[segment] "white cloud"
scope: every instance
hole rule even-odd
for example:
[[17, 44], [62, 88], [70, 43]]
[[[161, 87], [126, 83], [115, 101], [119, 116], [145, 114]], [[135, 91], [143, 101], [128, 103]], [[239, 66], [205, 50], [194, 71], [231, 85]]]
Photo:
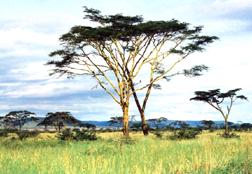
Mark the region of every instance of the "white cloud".
[[214, 12], [217, 13], [226, 13], [233, 12], [239, 10], [250, 8], [252, 7], [252, 0], [215, 0], [210, 9], [215, 10]]
[[54, 34], [42, 33], [36, 32], [28, 29], [16, 28], [12, 28], [10, 29], [0, 30], [0, 49], [6, 50], [2, 55], [1, 53], [1, 57], [14, 56], [18, 57], [19, 56], [47, 56], [49, 51], [48, 51], [50, 47], [55, 47], [57, 44], [57, 38]]
[[14, 68], [16, 69], [12, 69], [8, 72], [16, 79], [29, 80], [43, 80], [52, 79], [49, 77], [49, 73], [50, 67], [45, 65], [46, 62], [44, 61], [36, 61], [29, 63], [22, 63], [18, 65]]

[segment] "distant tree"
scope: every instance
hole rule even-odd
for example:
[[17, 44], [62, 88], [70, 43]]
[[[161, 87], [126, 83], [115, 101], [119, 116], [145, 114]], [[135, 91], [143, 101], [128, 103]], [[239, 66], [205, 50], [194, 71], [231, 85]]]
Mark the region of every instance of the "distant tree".
[[183, 121], [175, 120], [177, 121], [173, 121], [173, 122], [169, 124], [169, 126], [174, 128], [176, 129], [180, 128], [178, 129], [185, 129], [189, 128], [189, 124], [184, 121]]
[[[222, 93], [221, 94], [220, 89], [211, 90], [207, 91], [197, 91], [196, 90], [195, 95], [197, 95], [189, 100], [201, 101], [207, 103], [221, 113], [222, 117], [224, 118], [224, 122], [225, 130], [224, 135], [228, 135], [229, 133], [229, 127], [228, 120], [232, 106], [233, 106], [234, 102], [238, 100], [238, 99], [243, 100], [248, 100], [246, 99], [248, 98], [243, 95], [237, 95], [236, 93], [241, 90], [241, 88], [237, 88], [237, 89], [230, 90], [224, 93]], [[224, 104], [226, 108], [226, 112], [223, 106]]]
[[240, 129], [243, 130], [247, 131], [252, 130], [252, 124], [250, 123], [243, 123], [240, 125]]
[[15, 127], [17, 125], [19, 127], [19, 131], [21, 131], [23, 125], [27, 122], [32, 120], [36, 120], [35, 115], [36, 117], [36, 114], [32, 112], [24, 110], [22, 111], [12, 111], [5, 115], [5, 117], [3, 119], [3, 124], [7, 127]]
[[213, 129], [213, 127], [215, 123], [214, 121], [210, 120], [202, 120], [201, 123], [204, 127], [204, 128], [209, 130]]
[[81, 122], [74, 117], [70, 112], [59, 112], [51, 113], [51, 112], [47, 114], [43, 121], [38, 124], [37, 126], [54, 126], [56, 130], [58, 130], [59, 133], [63, 127], [67, 125], [72, 125], [77, 126], [81, 125]]
[[161, 128], [162, 126], [163, 125], [167, 123], [168, 119], [164, 117], [158, 117], [160, 118], [148, 119], [147, 121], [149, 124], [154, 126], [156, 128], [154, 129], [158, 129], [157, 130]]
[[177, 120], [169, 124], [169, 128], [172, 130], [173, 134], [169, 136], [169, 138], [174, 140], [179, 139], [189, 139], [196, 138], [197, 135], [201, 133], [201, 129], [193, 127], [189, 127], [191, 126], [187, 123], [188, 122], [182, 121]]
[[139, 122], [136, 121], [132, 123], [130, 127], [132, 130], [138, 130], [136, 131], [141, 130], [142, 126], [142, 124], [143, 123]]
[[79, 127], [83, 127], [89, 129], [94, 129], [97, 127], [93, 124], [89, 123], [82, 123], [82, 121], [79, 125]]
[[110, 126], [118, 127], [116, 128], [118, 129], [123, 126], [123, 117], [119, 117], [115, 116], [117, 117], [111, 117], [109, 121], [108, 121]]
[[[75, 26], [67, 33], [61, 36], [60, 40], [64, 49], [62, 49], [51, 53], [50, 56], [59, 56], [63, 59], [59, 60], [48, 61], [48, 65], [55, 65], [54, 73], [66, 74], [72, 77], [76, 75], [87, 75], [93, 77], [104, 90], [112, 97], [114, 101], [120, 105], [123, 113], [123, 131], [124, 135], [128, 136], [129, 114], [129, 109], [130, 97], [133, 95], [141, 117], [143, 133], [147, 135], [148, 131], [144, 113], [152, 88], [160, 89], [160, 85], [156, 83], [163, 79], [167, 80], [173, 76], [181, 73], [194, 76], [198, 76], [202, 70], [206, 70], [206, 66], [199, 65], [191, 69], [173, 73], [172, 72], [175, 66], [181, 62], [193, 52], [202, 51], [205, 46], [217, 39], [217, 37], [200, 35], [203, 27], [199, 26], [190, 28], [188, 23], [180, 22], [176, 20], [164, 21], [150, 21], [144, 22], [142, 16], [125, 16], [120, 14], [112, 15], [101, 15], [100, 11], [98, 10], [85, 7], [84, 11], [86, 14], [84, 18], [96, 23], [95, 27], [87, 26]], [[147, 90], [142, 104], [138, 99], [137, 91]], [[139, 83], [139, 76], [144, 69], [149, 71], [144, 74], [150, 74], [147, 79], [143, 79]], [[172, 58], [167, 60], [168, 56]]]

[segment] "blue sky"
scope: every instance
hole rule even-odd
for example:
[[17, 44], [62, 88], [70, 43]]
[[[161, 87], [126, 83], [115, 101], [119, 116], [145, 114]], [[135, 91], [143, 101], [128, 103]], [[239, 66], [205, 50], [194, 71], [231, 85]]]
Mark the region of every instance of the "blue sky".
[[[0, 85], [0, 116], [12, 110], [28, 109], [43, 117], [47, 112], [60, 111], [70, 111], [78, 118], [84, 120], [107, 120], [110, 116], [121, 115], [121, 110], [106, 93], [99, 89], [92, 89], [96, 82], [86, 77], [79, 77], [71, 80], [64, 78], [49, 77], [48, 72], [50, 68], [43, 65], [49, 60], [48, 54], [59, 47], [58, 37], [75, 25], [88, 25], [89, 23], [83, 20], [82, 6], [86, 6], [99, 9], [105, 14], [122, 13], [126, 15], [141, 15], [147, 20], [168, 20], [173, 18], [196, 25], [203, 25], [205, 34], [218, 36], [220, 39], [207, 48], [205, 52], [192, 54], [184, 65], [189, 67], [195, 64], [205, 64], [211, 68], [204, 76], [194, 79], [190, 79], [178, 76], [168, 83], [162, 83], [164, 89], [152, 92], [146, 113], [148, 118], [164, 116], [169, 119], [190, 120], [200, 120], [204, 119], [221, 120], [221, 115], [206, 104], [189, 101], [195, 90], [205, 90], [219, 88], [223, 89], [223, 91], [239, 87], [244, 89], [240, 92], [252, 100], [252, 82], [250, 78], [252, 71], [252, 58], [251, 54], [252, 42], [252, 0], [183, 0], [179, 1], [167, 0], [158, 0], [154, 1], [148, 0], [73, 0], [9, 0], [0, 2]], [[231, 113], [230, 120], [235, 122], [240, 120], [246, 122], [252, 122], [251, 101], [241, 103], [237, 102]], [[132, 101], [130, 114], [139, 115]]]

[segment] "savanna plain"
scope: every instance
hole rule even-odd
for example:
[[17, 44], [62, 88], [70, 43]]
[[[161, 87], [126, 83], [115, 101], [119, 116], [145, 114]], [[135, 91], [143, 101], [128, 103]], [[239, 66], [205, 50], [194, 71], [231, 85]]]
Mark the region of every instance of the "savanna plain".
[[56, 133], [41, 133], [35, 137], [20, 140], [16, 138], [14, 133], [0, 139], [0, 173], [5, 174], [34, 174], [38, 173], [45, 174], [73, 174], [77, 173], [96, 174], [187, 174], [252, 174], [252, 132], [239, 132], [240, 137], [227, 139], [217, 136], [218, 132], [211, 132], [205, 131], [195, 139], [187, 140], [170, 140], [165, 137], [170, 133], [165, 131], [163, 138], [157, 138], [153, 133], [146, 137], [139, 132], [135, 132], [131, 133], [130, 139], [125, 139], [120, 132], [113, 132], [97, 133], [98, 140], [94, 141], [62, 141], [58, 139]]

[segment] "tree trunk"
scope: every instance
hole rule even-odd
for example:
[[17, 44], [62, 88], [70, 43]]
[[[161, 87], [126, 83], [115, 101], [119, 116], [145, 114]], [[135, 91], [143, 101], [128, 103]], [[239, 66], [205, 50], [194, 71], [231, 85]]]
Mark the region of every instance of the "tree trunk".
[[22, 125], [20, 124], [22, 124], [20, 120], [19, 121], [19, 131], [21, 131]]
[[142, 130], [144, 135], [147, 136], [148, 134], [148, 126], [146, 122], [144, 111], [141, 106], [136, 93], [135, 90], [132, 80], [131, 83], [130, 83], [134, 98], [136, 104], [139, 112], [140, 114], [142, 125]]
[[58, 125], [58, 130], [59, 134], [61, 130], [61, 127], [62, 126]]
[[229, 128], [227, 118], [223, 119], [225, 120], [225, 135], [228, 135], [229, 133]]
[[142, 129], [144, 136], [147, 136], [149, 132], [148, 131], [148, 126], [146, 122], [144, 111], [141, 110], [143, 109], [139, 110], [141, 118], [142, 124]]
[[123, 113], [123, 135], [125, 136], [129, 136], [129, 106], [130, 105], [126, 104], [122, 107]]
[[[142, 130], [144, 135], [147, 136], [148, 134], [148, 126], [146, 122], [144, 111], [144, 109], [142, 108], [138, 99], [138, 96], [137, 96], [134, 84], [131, 78], [129, 78], [129, 82], [130, 82], [129, 84], [131, 89], [133, 93], [134, 99], [140, 114], [142, 125]], [[126, 70], [126, 71], [129, 76], [130, 74], [130, 73], [127, 67]]]

